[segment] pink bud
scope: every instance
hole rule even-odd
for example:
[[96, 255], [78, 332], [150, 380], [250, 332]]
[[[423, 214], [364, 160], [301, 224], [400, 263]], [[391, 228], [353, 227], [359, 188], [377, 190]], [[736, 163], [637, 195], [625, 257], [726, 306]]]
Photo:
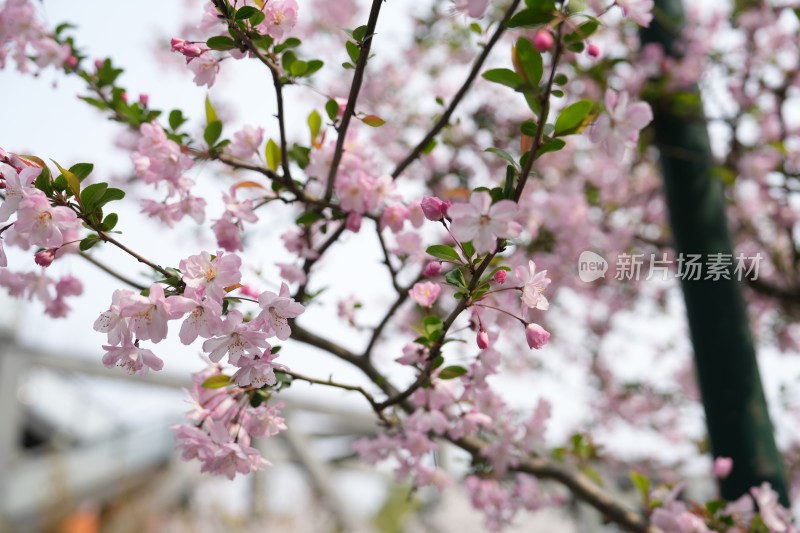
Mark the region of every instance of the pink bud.
[[187, 61], [200, 56], [205, 50], [197, 45], [193, 44], [186, 44], [179, 50], [187, 59]]
[[171, 47], [172, 51], [176, 51], [181, 52], [185, 45], [186, 45], [186, 41], [183, 39], [176, 38], [172, 38], [171, 41]]
[[544, 52], [548, 50], [553, 47], [554, 41], [552, 35], [549, 31], [545, 30], [539, 30], [535, 35], [533, 39], [533, 43], [536, 48], [539, 52]]
[[94, 62], [95, 67], [98, 71], [99, 70], [103, 67], [104, 63], [104, 60], [100, 59], [96, 59]]
[[360, 231], [362, 220], [362, 216], [356, 212], [352, 212], [348, 214], [346, 221], [346, 228], [352, 232], [357, 233]]
[[149, 100], [149, 95], [143, 93], [139, 95], [139, 100], [140, 104], [144, 107], [147, 107]]
[[733, 460], [728, 457], [717, 457], [714, 462], [713, 467], [713, 472], [715, 476], [719, 479], [724, 479], [728, 477], [732, 470], [733, 464]]
[[543, 328], [539, 324], [531, 323], [527, 325], [525, 333], [526, 335], [526, 340], [530, 348], [535, 349], [541, 349], [548, 341], [550, 337], [550, 333]]
[[440, 274], [442, 269], [442, 265], [439, 261], [434, 261], [427, 264], [423, 270], [421, 275], [428, 277], [432, 277], [436, 276]]
[[52, 263], [55, 258], [57, 248], [52, 248], [37, 252], [34, 257], [35, 263], [43, 267], [49, 267]]
[[587, 51], [588, 55], [595, 58], [599, 58], [601, 54], [600, 48], [596, 45], [596, 44], [592, 43], [587, 46]]
[[489, 346], [489, 339], [488, 332], [482, 328], [479, 332], [476, 339], [477, 345], [481, 350], [487, 349]]
[[502, 270], [498, 270], [494, 275], [494, 280], [498, 283], [502, 284], [505, 283], [507, 275], [506, 271]]
[[72, 56], [69, 56], [65, 62], [66, 66], [72, 69], [75, 69], [78, 65], [78, 61], [76, 57], [71, 55]]
[[432, 221], [438, 221], [447, 215], [447, 211], [451, 204], [451, 202], [442, 200], [437, 197], [424, 197], [421, 202], [421, 207], [426, 218]]
[[120, 95], [121, 100], [125, 103], [127, 104], [128, 103], [127, 94], [125, 91], [122, 91]]

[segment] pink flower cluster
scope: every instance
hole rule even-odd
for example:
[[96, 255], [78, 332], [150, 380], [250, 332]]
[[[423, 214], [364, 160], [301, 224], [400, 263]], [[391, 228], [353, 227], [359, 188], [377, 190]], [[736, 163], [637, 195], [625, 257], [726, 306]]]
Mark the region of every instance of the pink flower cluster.
[[69, 45], [58, 43], [37, 18], [35, 4], [30, 0], [6, 0], [0, 7], [0, 70], [5, 68], [9, 54], [13, 57], [20, 72], [25, 72], [29, 70], [30, 61], [29, 56], [33, 58], [34, 64], [41, 69], [51, 65], [60, 67], [71, 58], [71, 49]]
[[285, 421], [280, 415], [281, 403], [269, 407], [263, 403], [254, 408], [251, 404], [251, 395], [239, 388], [231, 387], [208, 388], [203, 385], [208, 379], [224, 378], [218, 365], [192, 375], [193, 381], [192, 389], [189, 393], [193, 408], [186, 416], [192, 423], [175, 427], [177, 444], [184, 460], [198, 459], [202, 464], [201, 471], [233, 479], [237, 473], [246, 474], [262, 469], [269, 464], [252, 445], [252, 438], [271, 438], [286, 429]]
[[[4, 241], [26, 250], [33, 246], [42, 249], [34, 254], [35, 262], [43, 267], [49, 266], [53, 260], [69, 250], [68, 245], [78, 240], [80, 224], [75, 212], [66, 206], [54, 206], [41, 191], [32, 186], [42, 169], [16, 156], [0, 149], [0, 185], [6, 198], [0, 203], [0, 285], [6, 288], [12, 296], [34, 298], [42, 302], [48, 315], [55, 318], [64, 317], [71, 310], [64, 299], [82, 294], [83, 288], [79, 280], [71, 276], [65, 276], [58, 280], [48, 276], [43, 272], [14, 272], [7, 269], [8, 262], [4, 247]], [[12, 222], [7, 222], [14, 214], [17, 218]]]
[[166, 185], [168, 198], [179, 197], [175, 202], [166, 200], [162, 202], [146, 199], [141, 202], [143, 213], [158, 219], [166, 225], [172, 227], [185, 216], [189, 216], [201, 224], [205, 217], [205, 200], [190, 193], [195, 182], [184, 175], [184, 171], [191, 169], [194, 163], [191, 158], [184, 154], [178, 144], [167, 137], [166, 133], [157, 123], [145, 123], [140, 128], [141, 136], [138, 141], [136, 150], [132, 153], [131, 158], [136, 175], [146, 183], [158, 188], [162, 183]]

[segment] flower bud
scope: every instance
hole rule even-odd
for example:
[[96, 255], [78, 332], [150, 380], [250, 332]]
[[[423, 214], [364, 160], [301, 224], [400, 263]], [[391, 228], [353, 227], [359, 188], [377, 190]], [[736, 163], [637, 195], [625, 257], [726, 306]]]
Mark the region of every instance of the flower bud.
[[148, 105], [149, 99], [149, 95], [143, 93], [139, 95], [139, 102], [143, 107], [147, 107]]
[[78, 65], [78, 61], [76, 57], [71, 55], [66, 59], [65, 64], [65, 66], [71, 69], [75, 69]]
[[362, 220], [362, 216], [356, 212], [352, 212], [348, 214], [346, 221], [346, 228], [352, 232], [357, 233], [360, 231]]
[[502, 284], [506, 281], [507, 274], [505, 270], [498, 270], [494, 275], [493, 277], [495, 282]]
[[717, 457], [714, 462], [713, 467], [713, 472], [715, 476], [719, 479], [725, 479], [731, 473], [733, 465], [733, 460], [728, 457]]
[[544, 52], [553, 47], [554, 41], [552, 34], [546, 30], [539, 30], [535, 35], [533, 39], [533, 43], [536, 49], [540, 52]]
[[548, 341], [550, 337], [550, 333], [545, 330], [542, 326], [534, 323], [531, 323], [527, 325], [525, 333], [526, 335], [526, 341], [531, 349], [541, 349]]
[[51, 248], [49, 249], [42, 250], [36, 253], [34, 259], [36, 264], [45, 268], [50, 266], [55, 258], [57, 248]]
[[599, 58], [601, 54], [600, 48], [596, 45], [596, 44], [592, 43], [587, 46], [587, 54], [592, 57], [595, 58]]
[[447, 215], [447, 211], [451, 204], [451, 202], [442, 200], [437, 197], [424, 197], [421, 202], [421, 207], [426, 218], [432, 221], [439, 221]]
[[432, 277], [436, 276], [440, 274], [442, 269], [442, 263], [437, 261], [432, 261], [426, 265], [421, 274], [426, 277]]
[[482, 350], [489, 348], [489, 338], [487, 330], [483, 328], [481, 328], [476, 338], [477, 346]]

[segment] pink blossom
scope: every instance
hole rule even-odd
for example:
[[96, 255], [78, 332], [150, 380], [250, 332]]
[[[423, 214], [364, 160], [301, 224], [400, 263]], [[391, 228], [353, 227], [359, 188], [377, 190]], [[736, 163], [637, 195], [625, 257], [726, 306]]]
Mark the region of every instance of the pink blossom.
[[424, 361], [428, 354], [428, 349], [420, 344], [414, 343], [408, 343], [403, 348], [403, 356], [395, 360], [399, 363], [406, 365], [413, 365], [418, 364]]
[[3, 180], [5, 198], [0, 205], [0, 222], [4, 222], [18, 209], [19, 205], [23, 198], [23, 193], [25, 189], [29, 188], [35, 179], [41, 173], [41, 169], [34, 167], [25, 167], [19, 173], [11, 166], [4, 164], [0, 164], [0, 176]]
[[238, 364], [241, 357], [255, 358], [261, 355], [264, 349], [270, 349], [264, 333], [254, 327], [252, 323], [243, 323], [243, 317], [240, 311], [233, 310], [228, 312], [227, 318], [220, 329], [221, 335], [207, 340], [202, 345], [202, 350], [209, 353], [209, 359], [214, 362], [219, 362], [224, 355], [228, 354], [228, 361], [234, 365]]
[[146, 183], [156, 185], [162, 181], [168, 182], [171, 192], [186, 189], [186, 182], [181, 180], [183, 172], [193, 166], [193, 160], [182, 153], [180, 146], [172, 140], [168, 139], [163, 129], [155, 123], [143, 123], [139, 131], [141, 136], [137, 143], [137, 149], [131, 155], [136, 175]]
[[249, 159], [260, 152], [260, 147], [263, 141], [264, 130], [260, 127], [256, 128], [246, 124], [242, 129], [234, 134], [232, 143], [226, 147], [226, 151], [234, 157], [245, 159]]
[[482, 17], [487, 9], [489, 4], [489, 0], [454, 0], [454, 9], [461, 12], [465, 12], [469, 17], [476, 18]]
[[453, 221], [451, 230], [455, 238], [462, 242], [471, 241], [478, 253], [488, 252], [494, 249], [496, 239], [512, 239], [518, 237], [521, 232], [521, 225], [514, 220], [517, 214], [518, 208], [517, 204], [509, 200], [502, 200], [492, 205], [492, 200], [488, 191], [473, 192], [469, 203], [463, 203], [455, 204], [449, 208], [449, 213]]
[[196, 85], [201, 86], [207, 86], [209, 89], [214, 83], [219, 70], [219, 62], [209, 54], [204, 54], [189, 62], [188, 67], [194, 74], [193, 80]]
[[24, 189], [23, 197], [19, 204], [18, 217], [15, 227], [16, 231], [30, 240], [32, 244], [47, 248], [60, 247], [63, 243], [63, 232], [77, 228], [79, 223], [76, 215], [70, 208], [62, 206], [53, 207], [45, 194], [37, 189]]
[[713, 472], [715, 476], [719, 479], [726, 479], [732, 470], [733, 466], [733, 460], [728, 457], [717, 457], [714, 461], [713, 468]]
[[637, 102], [630, 104], [628, 94], [624, 92], [620, 93], [608, 89], [605, 94], [605, 101], [606, 113], [597, 118], [590, 130], [589, 136], [592, 141], [601, 144], [608, 155], [615, 159], [622, 159], [628, 149], [635, 148], [641, 130], [651, 122], [653, 118], [652, 110], [647, 102]]
[[535, 323], [531, 323], [527, 325], [525, 330], [526, 340], [531, 349], [541, 349], [548, 341], [550, 337], [550, 333], [546, 331], [543, 327]]
[[617, 0], [615, 4], [622, 8], [624, 15], [634, 21], [639, 25], [644, 27], [648, 27], [653, 18], [654, 0]]
[[380, 229], [382, 230], [388, 226], [395, 233], [401, 232], [405, 223], [409, 216], [408, 208], [402, 204], [394, 204], [385, 208], [380, 220]]
[[259, 453], [255, 448], [241, 444], [232, 442], [228, 442], [223, 444], [216, 450], [213, 458], [204, 463], [201, 472], [208, 472], [217, 475], [223, 475], [229, 479], [233, 479], [237, 473], [246, 474], [262, 469], [269, 464]]
[[218, 246], [229, 252], [241, 251], [244, 249], [241, 239], [241, 231], [239, 226], [226, 217], [223, 217], [215, 222], [212, 226], [212, 229], [215, 234]]
[[307, 277], [302, 267], [300, 266], [287, 263], [278, 263], [274, 264], [280, 269], [280, 277], [289, 282], [290, 283], [295, 283], [302, 284], [306, 282]]
[[119, 366], [125, 369], [128, 374], [146, 375], [150, 369], [158, 371], [163, 368], [163, 361], [154, 354], [151, 350], [139, 348], [138, 343], [133, 343], [130, 335], [127, 335], [121, 346], [114, 346], [106, 345], [102, 346], [106, 352], [102, 359], [103, 364], [108, 368]]
[[241, 281], [241, 258], [235, 254], [226, 255], [221, 249], [213, 259], [210, 253], [204, 251], [181, 261], [179, 265], [182, 273], [182, 280], [191, 292], [201, 294], [218, 301], [222, 300], [225, 294], [225, 288], [235, 285]]
[[276, 40], [282, 40], [284, 36], [292, 30], [297, 22], [297, 18], [298, 6], [295, 0], [273, 0], [268, 2], [264, 11], [266, 18], [259, 26], [259, 30], [269, 35]]
[[287, 429], [284, 418], [280, 417], [280, 410], [285, 405], [282, 403], [278, 403], [271, 407], [267, 407], [264, 403], [260, 405], [256, 408], [248, 410], [244, 425], [252, 436], [260, 438], [269, 438], [274, 436]]
[[514, 272], [516, 278], [523, 284], [521, 297], [524, 307], [534, 309], [547, 310], [549, 307], [549, 303], [543, 293], [551, 281], [547, 276], [547, 270], [536, 273], [536, 267], [534, 261], [529, 261], [527, 270], [523, 267], [518, 267]]
[[777, 494], [768, 482], [763, 482], [761, 486], [751, 488], [750, 492], [756, 502], [760, 516], [767, 528], [773, 533], [782, 533], [788, 531], [792, 520], [791, 513], [780, 505]]
[[265, 353], [258, 357], [253, 359], [243, 358], [239, 360], [240, 368], [231, 378], [236, 384], [242, 387], [252, 385], [253, 387], [260, 388], [266, 385], [276, 385], [276, 379], [273, 370], [288, 370], [285, 366], [273, 362], [278, 356], [278, 354], [272, 354], [265, 350]]
[[421, 282], [415, 284], [409, 291], [410, 297], [419, 305], [423, 307], [430, 308], [438, 297], [441, 291], [441, 285], [431, 282]]
[[70, 275], [68, 275], [61, 278], [56, 284], [56, 292], [59, 297], [78, 296], [83, 293], [83, 285], [79, 279]]
[[139, 339], [146, 340], [150, 339], [157, 344], [167, 337], [168, 320], [176, 319], [195, 307], [195, 303], [190, 299], [180, 296], [165, 297], [163, 287], [159, 284], [154, 284], [150, 287], [148, 297], [137, 294], [131, 294], [124, 298], [121, 305], [120, 315], [129, 319], [129, 326], [132, 333]]
[[196, 305], [194, 309], [189, 312], [181, 327], [179, 334], [179, 338], [183, 344], [188, 345], [195, 341], [198, 336], [208, 339], [220, 332], [222, 324], [222, 317], [221, 319], [222, 307], [220, 301], [209, 298], [205, 298], [199, 301], [195, 299]]
[[122, 308], [130, 301], [131, 297], [135, 295], [132, 291], [126, 290], [115, 290], [112, 296], [112, 302], [110, 308], [99, 316], [94, 323], [93, 328], [97, 331], [108, 334], [108, 343], [114, 345], [120, 345], [129, 334], [128, 322], [122, 315]]
[[263, 292], [258, 299], [262, 311], [257, 318], [262, 321], [266, 332], [271, 335], [275, 335], [279, 340], [285, 340], [289, 338], [291, 331], [288, 322], [288, 318], [294, 318], [302, 314], [305, 307], [290, 297], [290, 292], [288, 286], [282, 282], [279, 294], [268, 291]]

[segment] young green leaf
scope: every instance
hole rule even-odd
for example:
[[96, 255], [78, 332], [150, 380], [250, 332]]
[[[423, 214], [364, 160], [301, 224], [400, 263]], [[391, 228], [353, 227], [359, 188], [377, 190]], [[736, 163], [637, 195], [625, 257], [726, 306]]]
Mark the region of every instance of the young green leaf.
[[270, 138], [266, 146], [265, 155], [267, 163], [268, 168], [274, 172], [280, 167], [282, 161], [282, 157], [280, 147]]
[[554, 133], [556, 136], [567, 135], [580, 131], [586, 124], [594, 103], [589, 100], [581, 100], [570, 105], [561, 111], [556, 121]]
[[461, 261], [460, 257], [453, 247], [446, 245], [433, 245], [426, 248], [426, 253], [434, 257], [445, 260], [460, 263]]
[[58, 168], [61, 172], [66, 182], [69, 189], [76, 198], [80, 198], [80, 180], [78, 176], [69, 170], [62, 167], [59, 163], [54, 160], [51, 160]]

